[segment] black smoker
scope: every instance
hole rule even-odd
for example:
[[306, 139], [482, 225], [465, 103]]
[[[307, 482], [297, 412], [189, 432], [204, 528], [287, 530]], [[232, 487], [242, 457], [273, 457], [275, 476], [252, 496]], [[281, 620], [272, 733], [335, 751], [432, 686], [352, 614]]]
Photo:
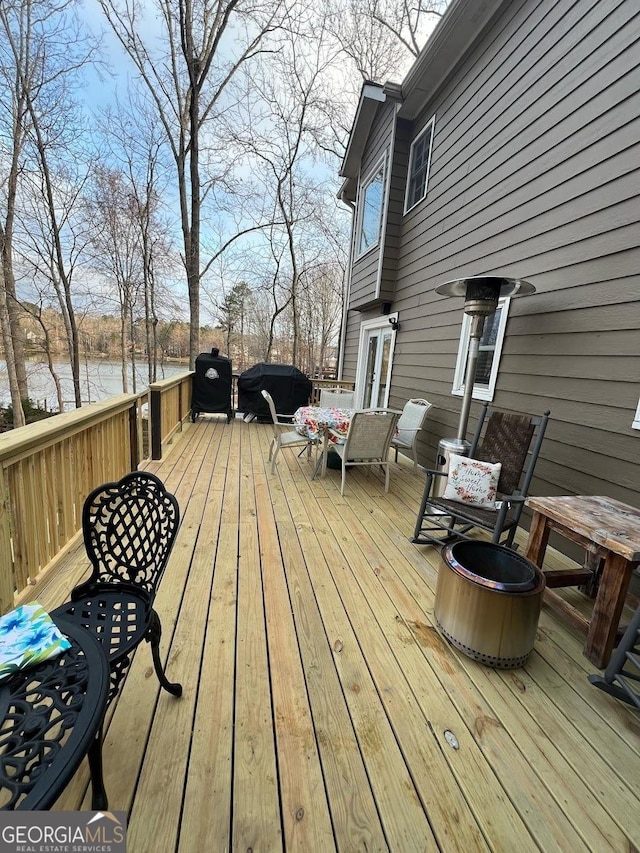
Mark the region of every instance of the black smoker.
[[238, 410], [246, 415], [255, 415], [259, 421], [270, 421], [271, 417], [267, 403], [261, 393], [265, 389], [273, 398], [276, 410], [280, 414], [293, 414], [297, 408], [308, 404], [312, 389], [312, 383], [305, 374], [292, 365], [258, 363], [245, 371], [238, 377]]
[[193, 378], [191, 406], [191, 417], [194, 422], [200, 413], [215, 413], [226, 414], [228, 423], [233, 416], [232, 399], [232, 363], [230, 359], [219, 355], [219, 349], [214, 347], [210, 353], [202, 353], [195, 359], [195, 374]]

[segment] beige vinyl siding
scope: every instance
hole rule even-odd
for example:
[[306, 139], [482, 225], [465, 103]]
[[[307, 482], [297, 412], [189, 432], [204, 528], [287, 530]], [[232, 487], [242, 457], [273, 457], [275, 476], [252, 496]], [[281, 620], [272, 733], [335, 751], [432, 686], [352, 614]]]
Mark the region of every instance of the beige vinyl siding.
[[[460, 399], [451, 395], [462, 316], [462, 300], [438, 297], [434, 287], [454, 277], [497, 272], [530, 280], [538, 290], [534, 296], [512, 300], [493, 404], [501, 409], [539, 413], [549, 408], [552, 416], [532, 490], [539, 494], [606, 494], [636, 505], [640, 503], [640, 435], [630, 427], [640, 394], [640, 6], [639, 0], [522, 1], [503, 5], [502, 11], [442, 89], [413, 121], [413, 139], [435, 112], [436, 121], [427, 198], [404, 217], [399, 246], [394, 312], [398, 310], [402, 328], [396, 340], [390, 405], [399, 406], [410, 396], [426, 396], [434, 405], [420, 443], [421, 462], [433, 465], [438, 439], [456, 434]], [[473, 403], [470, 430], [480, 407]]]

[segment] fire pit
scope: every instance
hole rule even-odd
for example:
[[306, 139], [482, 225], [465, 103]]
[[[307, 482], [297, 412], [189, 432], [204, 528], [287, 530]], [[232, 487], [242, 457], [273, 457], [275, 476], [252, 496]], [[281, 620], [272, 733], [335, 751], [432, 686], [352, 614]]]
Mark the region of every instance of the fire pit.
[[544, 574], [533, 563], [506, 547], [483, 541], [460, 541], [444, 546], [442, 553], [443, 565], [439, 571], [435, 602], [435, 618], [442, 632], [453, 645], [468, 656], [484, 664], [498, 668], [515, 668], [523, 666], [533, 648], [545, 584]]

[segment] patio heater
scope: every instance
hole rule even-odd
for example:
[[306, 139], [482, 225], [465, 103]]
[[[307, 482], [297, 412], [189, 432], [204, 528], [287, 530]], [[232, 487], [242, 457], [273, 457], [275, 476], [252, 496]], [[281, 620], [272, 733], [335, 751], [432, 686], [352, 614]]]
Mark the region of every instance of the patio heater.
[[[436, 463], [436, 471], [447, 471], [450, 454], [467, 455], [470, 445], [466, 439], [466, 435], [477, 365], [480, 343], [484, 328], [485, 319], [495, 313], [500, 298], [530, 295], [535, 292], [535, 287], [527, 281], [500, 277], [477, 276], [449, 281], [436, 288], [436, 293], [443, 296], [464, 297], [464, 313], [471, 317], [471, 327], [465, 374], [464, 390], [457, 434], [456, 438], [446, 438], [439, 441]], [[446, 486], [446, 478], [440, 476], [434, 486], [434, 495], [441, 496]]]

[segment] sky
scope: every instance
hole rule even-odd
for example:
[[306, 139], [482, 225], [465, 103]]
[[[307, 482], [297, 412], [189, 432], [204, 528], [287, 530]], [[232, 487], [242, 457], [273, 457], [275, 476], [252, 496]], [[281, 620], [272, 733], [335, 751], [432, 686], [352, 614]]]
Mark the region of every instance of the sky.
[[[135, 78], [135, 71], [131, 61], [124, 51], [105, 18], [98, 0], [82, 0], [78, 13], [94, 34], [99, 35], [103, 60], [105, 68], [86, 67], [87, 83], [84, 94], [88, 110], [95, 112], [96, 108], [105, 108], [114, 103], [117, 96], [123, 103], [127, 98], [128, 81]], [[315, 176], [325, 179], [330, 192], [335, 196], [342, 180], [338, 176], [339, 162], [336, 160], [329, 165], [320, 163], [315, 166]], [[154, 15], [149, 15], [144, 22], [145, 39], [152, 35], [155, 22]], [[172, 206], [176, 219], [175, 224], [176, 246], [181, 248], [182, 242], [177, 216], [178, 206], [177, 201]], [[175, 289], [179, 294], [184, 292], [184, 280], [181, 274], [175, 281]], [[345, 117], [347, 122], [352, 118], [347, 107]], [[229, 229], [231, 233], [235, 227], [229, 220]], [[396, 78], [399, 82], [403, 75], [399, 73]], [[237, 175], [242, 178], [242, 166]], [[353, 103], [353, 114], [357, 103]], [[433, 17], [432, 26], [437, 21]], [[349, 216], [345, 210], [345, 219]]]
[[113, 102], [116, 91], [121, 90], [123, 94], [126, 90], [128, 77], [131, 72], [131, 63], [105, 19], [104, 15], [97, 0], [82, 0], [79, 10], [79, 14], [94, 34], [100, 36], [100, 44], [104, 62], [108, 70], [98, 70], [94, 67], [90, 67], [87, 74], [88, 80], [86, 95], [88, 105], [92, 107], [99, 106], [107, 106]]

